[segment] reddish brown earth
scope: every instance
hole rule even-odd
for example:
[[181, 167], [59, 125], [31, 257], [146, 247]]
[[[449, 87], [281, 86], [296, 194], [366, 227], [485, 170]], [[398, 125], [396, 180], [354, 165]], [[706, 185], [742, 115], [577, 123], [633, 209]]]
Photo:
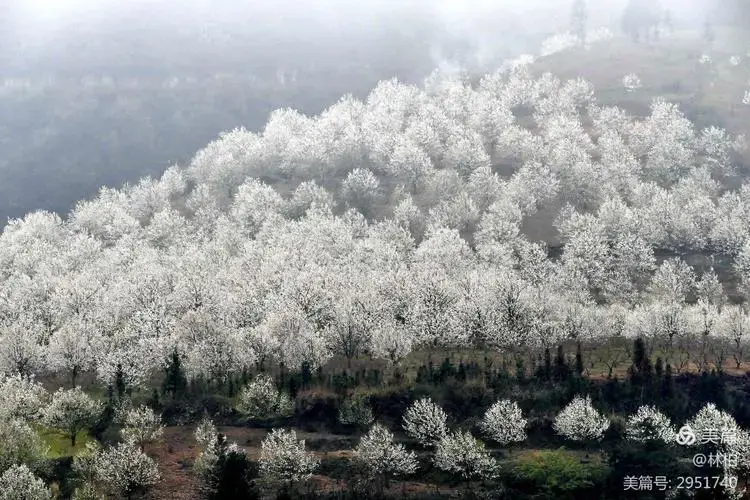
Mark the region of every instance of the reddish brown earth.
[[[145, 451], [158, 462], [162, 480], [148, 495], [149, 500], [198, 500], [197, 483], [191, 472], [194, 461], [200, 452], [193, 436], [195, 425], [166, 427], [161, 442], [148, 445]], [[219, 426], [218, 430], [226, 435], [230, 442], [234, 442], [247, 453], [251, 460], [257, 460], [260, 455], [260, 444], [268, 431], [264, 429]], [[448, 496], [458, 496], [458, 490], [444, 486], [438, 488], [434, 485], [415, 481], [393, 481], [388, 490], [394, 497], [405, 496], [419, 492], [432, 491]], [[346, 482], [322, 475], [313, 475], [311, 487], [316, 491], [336, 491], [346, 488]], [[329, 440], [337, 440], [347, 437], [324, 433], [311, 433], [297, 430], [297, 438], [319, 442]], [[351, 457], [351, 449], [336, 450], [315, 452], [322, 460]]]

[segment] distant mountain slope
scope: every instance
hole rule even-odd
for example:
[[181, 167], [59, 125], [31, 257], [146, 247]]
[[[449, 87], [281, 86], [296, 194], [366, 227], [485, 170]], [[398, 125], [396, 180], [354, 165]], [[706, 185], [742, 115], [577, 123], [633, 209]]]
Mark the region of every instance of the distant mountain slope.
[[[588, 50], [578, 49], [557, 53], [537, 60], [533, 67], [535, 73], [550, 72], [563, 79], [581, 77], [593, 84], [599, 102], [604, 105], [616, 105], [642, 116], [648, 114], [651, 100], [657, 96], [679, 104], [686, 115], [698, 127], [721, 126], [732, 132], [750, 135], [750, 106], [742, 103], [745, 91], [750, 89], [750, 51], [735, 44], [739, 33], [735, 30], [719, 29], [713, 48], [707, 47], [699, 32], [683, 31], [649, 44], [635, 43], [624, 37], [593, 45]], [[642, 88], [629, 92], [624, 87], [622, 79], [627, 73], [635, 73], [641, 80]], [[711, 55], [711, 62], [703, 64], [699, 62], [703, 54]], [[731, 56], [740, 56], [739, 64], [735, 67], [730, 61]]]

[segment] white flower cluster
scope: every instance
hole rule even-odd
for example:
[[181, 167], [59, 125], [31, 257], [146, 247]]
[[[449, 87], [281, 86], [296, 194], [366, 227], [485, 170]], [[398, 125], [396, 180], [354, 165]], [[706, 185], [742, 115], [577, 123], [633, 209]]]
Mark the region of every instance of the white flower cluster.
[[553, 429], [559, 434], [569, 439], [577, 441], [594, 440], [600, 440], [610, 425], [610, 421], [593, 407], [590, 396], [585, 397], [577, 396], [558, 414], [553, 424]]
[[438, 441], [447, 435], [448, 431], [447, 422], [447, 415], [443, 409], [432, 401], [431, 398], [423, 398], [414, 402], [406, 411], [403, 417], [403, 427], [409, 436], [415, 439], [424, 446], [432, 446]]
[[662, 441], [665, 443], [672, 443], [675, 439], [676, 433], [669, 418], [653, 406], [641, 406], [634, 415], [630, 416], [626, 423], [625, 431], [627, 439], [638, 442], [655, 441]]
[[361, 466], [369, 478], [374, 478], [378, 476], [399, 476], [413, 474], [418, 469], [418, 463], [416, 453], [407, 451], [403, 445], [393, 443], [394, 436], [387, 428], [376, 422], [366, 435], [362, 437], [353, 455], [353, 461]]
[[507, 444], [511, 442], [520, 442], [526, 440], [526, 433], [525, 429], [527, 421], [523, 416], [522, 412], [517, 403], [507, 400], [501, 400], [492, 405], [485, 414], [479, 426], [484, 435], [493, 440], [501, 444]]
[[0, 500], [48, 500], [52, 498], [51, 493], [42, 480], [34, 475], [25, 464], [11, 466], [0, 475]]
[[633, 73], [629, 73], [623, 77], [622, 82], [627, 91], [631, 92], [642, 87], [642, 84], [640, 79], [637, 75]]
[[75, 472], [86, 481], [83, 490], [95, 492], [99, 490], [107, 493], [113, 497], [131, 497], [134, 493], [142, 491], [158, 483], [161, 477], [156, 462], [144, 453], [134, 441], [126, 441], [102, 450], [92, 444], [88, 444], [86, 452], [76, 457], [73, 466]]
[[121, 432], [125, 440], [131, 440], [140, 445], [157, 440], [162, 436], [164, 427], [161, 422], [161, 416], [145, 405], [134, 408], [130, 408], [125, 414], [122, 422], [124, 426]]
[[285, 392], [278, 391], [272, 378], [267, 375], [260, 375], [240, 391], [237, 407], [238, 411], [244, 415], [252, 419], [268, 419], [292, 415], [294, 407], [294, 402]]
[[266, 482], [273, 484], [294, 483], [309, 479], [320, 463], [319, 459], [305, 450], [305, 440], [298, 441], [295, 430], [273, 429], [264, 439], [261, 444], [262, 451], [259, 461], [260, 476]]
[[559, 33], [549, 37], [543, 41], [540, 51], [540, 56], [544, 57], [571, 49], [579, 45], [580, 41], [578, 37], [570, 33]]
[[482, 442], [474, 438], [469, 432], [457, 431], [446, 436], [436, 443], [435, 454], [433, 459], [435, 466], [444, 471], [460, 475], [463, 479], [490, 479], [496, 477], [499, 470], [499, 466], [496, 460], [492, 458]]

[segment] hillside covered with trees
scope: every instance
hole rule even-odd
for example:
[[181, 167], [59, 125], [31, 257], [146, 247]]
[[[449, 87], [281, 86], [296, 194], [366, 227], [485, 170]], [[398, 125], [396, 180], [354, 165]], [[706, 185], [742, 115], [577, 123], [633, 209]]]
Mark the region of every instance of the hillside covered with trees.
[[[719, 98], [738, 107], [715, 107], [727, 125], [686, 113], [643, 67], [588, 68], [569, 78], [545, 67], [574, 56], [595, 58], [602, 43], [660, 55], [652, 40], [665, 18], [654, 20], [643, 2], [629, 1], [627, 39], [587, 29], [586, 2], [573, 2], [570, 32], [546, 39], [540, 58], [524, 55], [480, 76], [443, 67], [417, 83], [386, 78], [359, 96], [348, 92], [317, 114], [281, 107], [257, 130], [230, 128], [182, 162], [119, 188], [101, 187], [97, 195], [80, 199], [66, 216], [40, 209], [9, 221], [0, 235], [0, 500], [75, 499], [415, 498], [582, 499], [747, 499], [750, 474], [750, 182], [746, 177], [748, 146], [741, 124], [750, 96], [734, 86]], [[707, 38], [687, 52], [697, 77], [674, 91], [692, 94], [692, 112], [719, 93], [717, 73], [739, 81], [750, 58], [717, 50]], [[589, 72], [610, 87], [600, 88], [579, 75]], [[171, 89], [191, 83], [176, 78]]]
[[[235, 399], [242, 383], [266, 371], [283, 377], [303, 373], [295, 391], [317, 380], [347, 386], [331, 368], [343, 362], [343, 376], [368, 358], [379, 367], [370, 385], [400, 388], [426, 381], [443, 352], [473, 350], [523, 379], [553, 369], [555, 381], [575, 380], [574, 391], [587, 385], [570, 374], [605, 376], [614, 381], [631, 365], [629, 384], [653, 379], [652, 358], [659, 373], [717, 373], [746, 368], [748, 317], [745, 303], [750, 246], [747, 242], [747, 186], [726, 188], [734, 172], [733, 157], [745, 142], [716, 127], [696, 130], [675, 105], [656, 100], [648, 117], [640, 120], [615, 107], [597, 105], [590, 85], [582, 80], [561, 81], [549, 73], [533, 79], [524, 66], [484, 76], [478, 85], [436, 73], [421, 86], [382, 81], [363, 102], [348, 96], [315, 117], [287, 109], [275, 112], [261, 134], [235, 129], [199, 151], [186, 168], [172, 167], [158, 180], [148, 179], [121, 190], [103, 188], [98, 198], [80, 202], [66, 221], [44, 211], [10, 222], [0, 238], [2, 269], [0, 367], [8, 374], [3, 387], [11, 392], [29, 376], [67, 386], [109, 387], [110, 420], [140, 394], [162, 404], [187, 384], [194, 391], [221, 391]], [[32, 435], [37, 417], [47, 427], [90, 431], [103, 409], [80, 404], [86, 393], [54, 392], [49, 408], [40, 387], [34, 401], [3, 398], [10, 407], [4, 425], [20, 426]], [[280, 418], [301, 410], [293, 400], [271, 397], [272, 407], [246, 400], [251, 383], [228, 415], [220, 403], [213, 418]], [[525, 235], [541, 213], [552, 217], [560, 247]], [[206, 410], [171, 402], [171, 420], [186, 422]], [[741, 425], [748, 425], [748, 407], [738, 394], [724, 398]], [[671, 406], [672, 418], [685, 418], [700, 402], [684, 398]], [[75, 427], [51, 409], [56, 406], [90, 415]], [[80, 488], [115, 488], [100, 470]], [[294, 437], [278, 434], [277, 453], [291, 453]], [[707, 256], [702, 264], [692, 266], [679, 256], [688, 252]], [[619, 411], [634, 411], [653, 396], [641, 395]], [[469, 434], [441, 446], [475, 446]], [[448, 472], [459, 466], [441, 462], [437, 454], [434, 467]], [[371, 438], [380, 443], [390, 431], [373, 429]], [[430, 362], [415, 374], [415, 354]], [[106, 448], [105, 453], [137, 453], [138, 449]], [[526, 408], [548, 416], [555, 406]], [[153, 389], [167, 369], [163, 393]], [[724, 286], [718, 272], [737, 277]], [[272, 379], [259, 397], [277, 390]], [[576, 350], [575, 364], [563, 348]], [[297, 472], [315, 470], [311, 461]]]

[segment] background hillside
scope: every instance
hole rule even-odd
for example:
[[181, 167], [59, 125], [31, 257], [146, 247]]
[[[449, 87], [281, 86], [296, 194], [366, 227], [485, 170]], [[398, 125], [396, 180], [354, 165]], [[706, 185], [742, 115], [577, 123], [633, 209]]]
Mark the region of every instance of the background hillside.
[[[498, 8], [490, 2], [475, 2], [470, 9], [448, 2], [414, 2], [388, 2], [358, 10], [342, 2], [328, 2], [325, 7], [292, 14], [287, 1], [272, 7], [248, 2], [189, 3], [178, 11], [140, 1], [116, 6], [112, 1], [89, 5], [85, 15], [34, 16], [32, 8], [39, 0], [9, 6], [0, 33], [0, 224], [39, 208], [67, 214], [77, 200], [95, 195], [101, 185], [117, 187], [147, 175], [158, 176], [172, 163], [187, 164], [195, 152], [221, 132], [239, 126], [258, 132], [273, 109], [289, 107], [315, 115], [347, 93], [362, 98], [380, 81], [394, 77], [417, 84], [437, 66], [458, 64], [479, 75], [492, 71], [505, 60], [526, 53], [537, 53], [544, 38], [567, 29], [570, 6], [539, 1]], [[711, 2], [662, 2], [673, 9], [676, 34], [649, 44], [636, 44], [619, 34], [624, 0], [589, 6], [589, 27], [608, 26], [618, 37], [583, 51], [567, 51], [540, 59], [535, 68], [567, 77], [580, 75], [594, 83], [604, 104], [621, 104], [635, 113], [647, 112], [651, 97], [659, 95], [676, 100], [699, 127], [710, 122], [734, 131], [746, 127], [747, 109], [739, 104], [747, 85], [747, 65], [729, 68], [728, 56], [745, 53], [742, 30], [724, 31], [717, 26], [740, 22], [739, 10], [725, 1], [717, 11]], [[716, 20], [717, 38], [715, 44], [716, 76], [698, 75], [697, 60], [706, 49], [700, 27], [708, 12]], [[635, 93], [626, 93], [620, 84], [624, 72], [638, 72], [645, 88]]]

